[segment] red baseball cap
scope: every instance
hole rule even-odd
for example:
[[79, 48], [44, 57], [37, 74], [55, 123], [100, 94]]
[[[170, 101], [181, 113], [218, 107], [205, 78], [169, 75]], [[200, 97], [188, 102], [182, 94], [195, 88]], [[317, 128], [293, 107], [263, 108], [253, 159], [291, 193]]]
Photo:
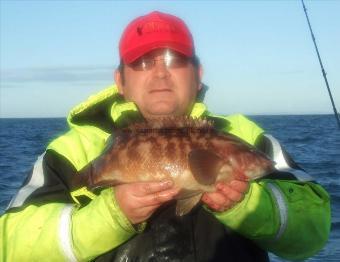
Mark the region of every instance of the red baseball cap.
[[157, 48], [169, 48], [182, 54], [188, 57], [193, 57], [195, 52], [194, 49], [194, 44], [192, 36], [184, 21], [177, 17], [172, 15], [156, 11], [155, 11], [143, 16], [139, 17], [130, 22], [123, 33], [119, 45], [120, 58], [124, 61], [123, 62], [128, 64], [134, 61], [143, 55]]

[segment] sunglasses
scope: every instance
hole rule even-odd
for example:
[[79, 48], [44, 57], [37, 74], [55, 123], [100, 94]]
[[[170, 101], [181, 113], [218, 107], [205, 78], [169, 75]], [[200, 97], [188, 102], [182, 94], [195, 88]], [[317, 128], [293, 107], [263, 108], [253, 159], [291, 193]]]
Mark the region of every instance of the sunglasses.
[[182, 55], [173, 53], [173, 52], [166, 51], [163, 58], [157, 59], [152, 58], [147, 56], [143, 56], [130, 64], [129, 65], [133, 70], [138, 71], [147, 71], [153, 69], [158, 61], [163, 61], [165, 67], [168, 69], [183, 68], [187, 66], [192, 60], [193, 59]]

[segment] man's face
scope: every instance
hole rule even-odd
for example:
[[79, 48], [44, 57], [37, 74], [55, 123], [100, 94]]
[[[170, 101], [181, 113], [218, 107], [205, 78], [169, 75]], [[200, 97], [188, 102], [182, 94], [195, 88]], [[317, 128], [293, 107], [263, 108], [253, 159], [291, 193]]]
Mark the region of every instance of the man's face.
[[[145, 118], [150, 118], [175, 115], [184, 115], [190, 112], [196, 98], [197, 93], [200, 88], [200, 83], [202, 72], [201, 68], [195, 68], [193, 64], [178, 54], [166, 49], [157, 49], [145, 55], [129, 65], [124, 65], [124, 84], [122, 80], [121, 72], [117, 70], [115, 73], [115, 80], [119, 90], [126, 100], [135, 102], [141, 112]], [[170, 56], [176, 57], [172, 60]]]

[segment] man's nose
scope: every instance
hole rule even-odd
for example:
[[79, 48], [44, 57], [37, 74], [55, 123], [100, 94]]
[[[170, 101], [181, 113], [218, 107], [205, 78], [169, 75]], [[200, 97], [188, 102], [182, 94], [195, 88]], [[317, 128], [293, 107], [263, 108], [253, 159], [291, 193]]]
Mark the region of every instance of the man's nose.
[[166, 61], [163, 59], [158, 59], [160, 60], [155, 60], [154, 71], [157, 77], [162, 78], [164, 78], [170, 76], [170, 73], [166, 64]]

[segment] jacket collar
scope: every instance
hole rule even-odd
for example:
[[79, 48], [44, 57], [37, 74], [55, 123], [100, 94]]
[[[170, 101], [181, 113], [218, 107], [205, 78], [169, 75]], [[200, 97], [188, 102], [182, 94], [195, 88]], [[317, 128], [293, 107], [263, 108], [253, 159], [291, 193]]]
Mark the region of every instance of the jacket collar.
[[[111, 86], [92, 96], [71, 110], [67, 119], [70, 126], [85, 125], [91, 125], [96, 126], [108, 132], [112, 132], [112, 128], [122, 127], [131, 122], [138, 119], [141, 119], [141, 115], [136, 105], [132, 102], [127, 102], [120, 96], [116, 85], [111, 85]], [[203, 116], [210, 118], [215, 122], [221, 122], [222, 120], [220, 117], [212, 115], [207, 109], [206, 105], [201, 101], [195, 103], [191, 112], [190, 116], [194, 118], [199, 118]], [[229, 123], [223, 123], [224, 126]]]

